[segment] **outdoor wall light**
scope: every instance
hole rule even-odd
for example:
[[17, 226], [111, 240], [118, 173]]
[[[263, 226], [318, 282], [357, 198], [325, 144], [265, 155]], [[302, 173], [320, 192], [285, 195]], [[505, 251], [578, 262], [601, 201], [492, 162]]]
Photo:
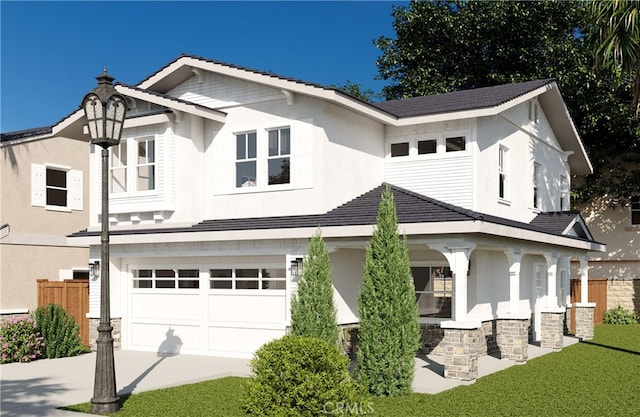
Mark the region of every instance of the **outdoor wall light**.
[[303, 258], [296, 258], [291, 261], [291, 274], [292, 278], [297, 278], [302, 272], [303, 262]]

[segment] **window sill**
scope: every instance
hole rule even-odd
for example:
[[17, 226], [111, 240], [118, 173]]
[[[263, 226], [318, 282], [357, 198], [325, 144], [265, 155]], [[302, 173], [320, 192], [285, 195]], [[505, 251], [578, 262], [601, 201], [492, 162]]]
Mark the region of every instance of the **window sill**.
[[72, 211], [71, 208], [67, 207], [57, 206], [51, 206], [47, 205], [46, 207], [45, 205], [45, 210], [50, 211], [64, 212], [68, 212], [70, 213]]
[[510, 206], [511, 205], [511, 201], [506, 199], [502, 198], [499, 197], [497, 201], [498, 203], [506, 206]]
[[633, 226], [629, 226], [625, 227], [625, 231], [640, 231], [640, 225], [631, 225]]

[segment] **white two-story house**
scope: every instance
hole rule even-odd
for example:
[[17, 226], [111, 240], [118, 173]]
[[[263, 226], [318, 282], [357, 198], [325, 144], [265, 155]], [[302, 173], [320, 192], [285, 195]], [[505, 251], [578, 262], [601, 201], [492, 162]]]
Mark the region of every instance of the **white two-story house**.
[[[120, 146], [111, 148], [110, 178], [111, 272], [111, 312], [123, 349], [155, 351], [161, 347], [183, 353], [249, 357], [262, 343], [285, 334], [290, 323], [289, 305], [310, 237], [320, 229], [331, 253], [338, 320], [343, 326], [358, 323], [357, 298], [361, 283], [365, 248], [374, 229], [382, 187], [391, 186], [397, 207], [400, 233], [408, 238], [417, 302], [422, 321], [425, 348], [446, 353], [441, 338], [449, 333], [476, 336], [464, 339], [471, 378], [475, 357], [498, 349], [506, 359], [527, 360], [527, 339], [560, 349], [562, 345], [562, 326], [568, 301], [570, 260], [581, 262], [581, 278], [587, 280], [587, 252], [604, 248], [592, 238], [579, 213], [568, 212], [571, 176], [591, 173], [591, 165], [554, 80], [543, 80], [374, 104], [366, 103], [334, 89], [184, 54], [135, 86], [116, 84], [116, 89], [129, 99], [130, 108]], [[100, 258], [100, 157], [94, 148], [90, 160], [90, 228], [73, 234], [70, 241], [89, 245], [93, 262]], [[90, 317], [97, 323], [99, 315], [99, 276], [91, 277]], [[575, 312], [586, 324], [593, 306], [582, 303]], [[70, 118], [79, 125], [85, 123], [81, 109]], [[448, 376], [466, 378], [450, 367]], [[581, 330], [589, 338], [588, 324]]]

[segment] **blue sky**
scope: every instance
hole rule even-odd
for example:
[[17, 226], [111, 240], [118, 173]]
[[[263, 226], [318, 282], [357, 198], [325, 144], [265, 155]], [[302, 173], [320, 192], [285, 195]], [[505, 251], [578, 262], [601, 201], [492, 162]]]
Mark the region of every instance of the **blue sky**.
[[162, 1], [60, 2], [4, 1], [0, 2], [0, 132], [7, 132], [55, 124], [78, 107], [84, 95], [95, 86], [95, 78], [106, 65], [109, 73], [122, 83], [136, 84], [180, 55], [186, 53], [326, 85], [344, 84], [347, 80], [377, 92], [388, 82], [374, 80], [377, 74], [376, 60], [381, 54], [372, 41], [380, 36], [394, 37], [391, 13], [393, 5], [407, 4], [399, 1], [305, 2], [301, 1], [218, 2], [213, 1], [179, 2]]

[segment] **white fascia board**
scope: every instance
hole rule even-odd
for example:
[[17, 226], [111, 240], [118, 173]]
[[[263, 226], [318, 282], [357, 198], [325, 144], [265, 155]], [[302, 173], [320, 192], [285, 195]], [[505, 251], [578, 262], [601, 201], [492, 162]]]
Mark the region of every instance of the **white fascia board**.
[[568, 110], [560, 92], [555, 82], [556, 87], [553, 92], [553, 98], [556, 103], [555, 104], [560, 107], [564, 115], [563, 119], [566, 120], [566, 124], [565, 128], [572, 137], [577, 142], [578, 148], [582, 157], [585, 161], [588, 168], [589, 173], [593, 173], [593, 166], [589, 158], [583, 143]]
[[397, 118], [368, 104], [362, 103], [336, 91], [313, 86], [298, 82], [243, 69], [212, 62], [204, 61], [190, 57], [182, 57], [147, 80], [137, 86], [142, 89], [149, 88], [183, 66], [196, 68], [230, 77], [264, 85], [274, 88], [308, 96], [312, 96], [329, 101], [370, 117], [382, 123], [393, 125], [397, 122]]
[[[466, 221], [464, 222], [447, 222], [400, 224], [398, 228], [401, 235], [413, 236], [418, 235], [440, 235], [481, 234], [572, 248], [593, 251], [604, 251], [606, 246], [596, 243], [590, 242], [502, 225], [479, 221]], [[157, 233], [144, 234], [114, 235], [110, 237], [111, 244], [141, 244], [146, 243], [169, 242], [174, 243], [196, 241], [214, 241], [284, 239], [309, 239], [317, 232], [318, 227], [307, 227], [305, 228], [250, 230], [207, 232], [190, 232], [164, 233], [160, 228]], [[321, 228], [323, 238], [367, 238], [373, 235], [374, 225], [360, 225], [358, 226], [334, 226]], [[94, 245], [100, 245], [100, 236], [70, 238], [75, 244]]]
[[144, 101], [195, 115], [203, 118], [222, 123], [225, 123], [226, 119], [226, 114], [214, 109], [207, 109], [193, 105], [180, 102], [158, 96], [121, 85], [117, 85], [116, 90], [121, 94]]

